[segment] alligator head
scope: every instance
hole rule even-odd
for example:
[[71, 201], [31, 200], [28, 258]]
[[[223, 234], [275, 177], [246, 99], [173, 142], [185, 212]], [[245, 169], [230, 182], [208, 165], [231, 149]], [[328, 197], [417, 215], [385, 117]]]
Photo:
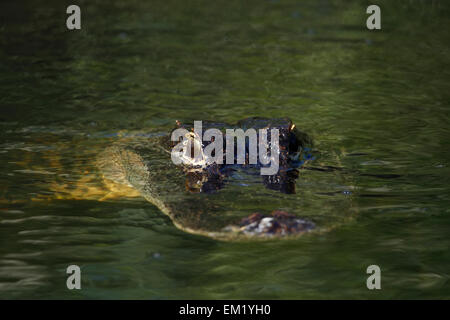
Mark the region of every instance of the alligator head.
[[[245, 139], [245, 154], [244, 161], [239, 164], [237, 144], [233, 143], [231, 148], [227, 142], [229, 136], [226, 129], [242, 129], [241, 133], [250, 129], [255, 129], [257, 141], [266, 143], [262, 145], [258, 144], [258, 148], [264, 147], [269, 150], [274, 142], [270, 134], [260, 141], [261, 129], [271, 130], [275, 128], [278, 132], [278, 149], [276, 154], [270, 154], [271, 158], [278, 157], [278, 169], [275, 174], [262, 175], [263, 184], [268, 188], [285, 193], [295, 193], [295, 181], [298, 176], [298, 169], [308, 157], [307, 152], [312, 144], [310, 137], [296, 128], [290, 119], [274, 119], [250, 118], [239, 122], [233, 127], [222, 123], [204, 122], [200, 131], [193, 126], [183, 124], [178, 121], [174, 130], [182, 128], [187, 132], [177, 141], [171, 141], [170, 145], [173, 149], [177, 143], [181, 143], [182, 150], [174, 155], [179, 158], [182, 168], [186, 175], [186, 189], [191, 192], [204, 192], [209, 193], [214, 192], [224, 187], [224, 179], [237, 169], [254, 169], [268, 166], [267, 162], [262, 162], [258, 155], [256, 163], [251, 163], [249, 159], [250, 147], [250, 139]], [[210, 158], [211, 156], [204, 152], [205, 148], [216, 140], [203, 141], [202, 138], [205, 131], [212, 128], [222, 131], [222, 144], [225, 148], [219, 161]], [[227, 162], [227, 157], [230, 152], [233, 156], [233, 163]]]

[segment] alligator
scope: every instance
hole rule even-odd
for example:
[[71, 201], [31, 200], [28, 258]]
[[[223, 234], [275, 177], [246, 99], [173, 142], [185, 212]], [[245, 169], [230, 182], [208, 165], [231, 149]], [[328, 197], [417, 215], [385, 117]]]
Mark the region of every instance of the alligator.
[[[296, 182], [301, 166], [312, 158], [308, 151], [312, 149], [312, 140], [307, 134], [299, 130], [291, 120], [286, 118], [270, 119], [252, 117], [242, 120], [233, 125], [214, 122], [203, 123], [203, 132], [210, 128], [215, 128], [225, 132], [226, 128], [256, 129], [279, 129], [279, 167], [277, 173], [272, 175], [260, 175], [258, 169], [264, 166], [260, 161], [250, 164], [247, 156], [243, 164], [220, 163], [217, 161], [199, 166], [195, 162], [176, 165], [171, 161], [171, 153], [177, 141], [171, 141], [171, 134], [152, 138], [143, 138], [123, 139], [108, 147], [98, 158], [97, 163], [104, 179], [133, 188], [170, 218], [176, 227], [190, 233], [203, 235], [218, 239], [230, 240], [237, 239], [264, 239], [294, 237], [304, 234], [316, 229], [316, 224], [310, 220], [277, 207], [278, 201], [269, 202], [271, 197], [276, 197], [276, 193], [292, 196], [296, 191]], [[177, 121], [174, 129], [185, 128], [190, 134], [186, 137], [195, 143], [194, 126]], [[269, 212], [263, 213], [254, 210], [252, 206], [266, 202]], [[249, 145], [246, 141], [245, 151], [248, 156]], [[242, 183], [242, 175], [247, 175], [246, 183]], [[209, 143], [200, 140], [203, 148]], [[224, 156], [231, 151], [225, 149]], [[261, 192], [261, 187], [266, 190]]]

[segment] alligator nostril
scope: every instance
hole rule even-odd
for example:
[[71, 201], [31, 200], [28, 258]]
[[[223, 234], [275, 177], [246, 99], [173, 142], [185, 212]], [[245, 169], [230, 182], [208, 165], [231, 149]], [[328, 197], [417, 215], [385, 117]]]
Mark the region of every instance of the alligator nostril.
[[281, 236], [285, 236], [307, 232], [315, 228], [315, 224], [313, 222], [306, 220], [300, 218], [287, 212], [278, 210], [271, 213], [271, 215], [263, 215], [259, 213], [254, 213], [240, 221], [239, 227], [240, 231], [247, 235], [266, 236], [272, 236], [276, 235]]

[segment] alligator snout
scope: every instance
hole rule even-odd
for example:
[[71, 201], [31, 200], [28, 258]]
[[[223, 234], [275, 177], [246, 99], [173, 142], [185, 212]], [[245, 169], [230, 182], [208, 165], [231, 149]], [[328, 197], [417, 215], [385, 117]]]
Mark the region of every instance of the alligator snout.
[[287, 236], [307, 232], [315, 228], [315, 224], [313, 222], [305, 220], [284, 211], [277, 211], [272, 212], [270, 215], [265, 215], [258, 213], [254, 213], [249, 216], [242, 219], [239, 225], [239, 231], [246, 235], [257, 236]]

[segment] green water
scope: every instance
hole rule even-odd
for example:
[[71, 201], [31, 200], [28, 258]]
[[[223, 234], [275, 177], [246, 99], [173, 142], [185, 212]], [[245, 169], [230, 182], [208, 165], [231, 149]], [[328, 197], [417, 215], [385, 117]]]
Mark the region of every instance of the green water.
[[[291, 299], [364, 298], [450, 298], [450, 209], [449, 104], [450, 100], [449, 5], [444, 1], [377, 1], [382, 10], [382, 31], [370, 31], [365, 28], [366, 8], [371, 3], [364, 1], [78, 1], [82, 11], [82, 30], [69, 32], [65, 26], [67, 1], [18, 1], [0, 4], [0, 298], [126, 299], [225, 298]], [[330, 231], [293, 240], [260, 242], [223, 242], [179, 231], [162, 212], [141, 198], [129, 196], [102, 198], [103, 186], [92, 160], [121, 134], [141, 132], [156, 134], [168, 131], [176, 119], [232, 122], [254, 115], [269, 117], [287, 116], [312, 137], [320, 156], [311, 167], [335, 166], [343, 169], [335, 171], [303, 170], [297, 182], [297, 194], [285, 200], [307, 214], [329, 212], [347, 217], [350, 205], [355, 215]], [[82, 267], [82, 290], [66, 289], [66, 267], [72, 263]], [[375, 263], [381, 267], [382, 290], [366, 289], [366, 267]], [[235, 203], [236, 211], [241, 206], [264, 209], [249, 197], [248, 203]]]

